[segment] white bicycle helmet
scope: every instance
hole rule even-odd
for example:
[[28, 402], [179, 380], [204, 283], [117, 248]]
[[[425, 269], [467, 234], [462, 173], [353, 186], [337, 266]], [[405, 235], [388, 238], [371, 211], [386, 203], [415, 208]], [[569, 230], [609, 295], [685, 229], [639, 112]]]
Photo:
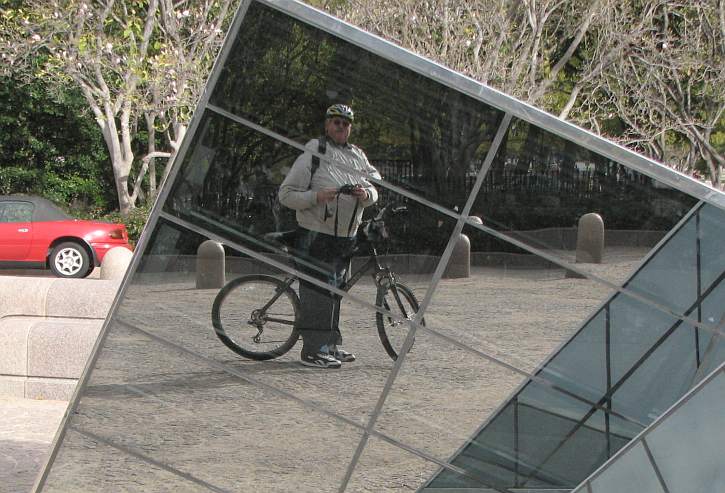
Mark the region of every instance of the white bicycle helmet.
[[325, 117], [328, 118], [337, 117], [341, 117], [346, 119], [353, 123], [354, 119], [354, 113], [352, 109], [348, 106], [343, 104], [336, 104], [329, 107], [326, 111]]

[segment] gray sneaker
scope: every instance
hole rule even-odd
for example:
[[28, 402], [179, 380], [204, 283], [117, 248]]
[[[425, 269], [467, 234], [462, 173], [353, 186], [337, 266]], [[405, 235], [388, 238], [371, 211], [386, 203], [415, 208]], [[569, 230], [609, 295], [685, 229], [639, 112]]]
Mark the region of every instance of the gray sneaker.
[[338, 348], [330, 352], [330, 355], [341, 362], [351, 362], [356, 360], [356, 356], [352, 353], [346, 351]]
[[301, 354], [301, 364], [307, 366], [321, 368], [338, 368], [341, 366], [341, 362], [330, 354], [322, 352], [318, 352], [313, 354]]

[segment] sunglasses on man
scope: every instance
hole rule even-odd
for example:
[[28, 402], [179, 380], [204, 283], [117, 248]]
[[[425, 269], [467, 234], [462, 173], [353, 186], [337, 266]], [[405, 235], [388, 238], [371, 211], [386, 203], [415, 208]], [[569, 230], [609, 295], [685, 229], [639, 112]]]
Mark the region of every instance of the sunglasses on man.
[[334, 125], [339, 126], [345, 127], [346, 128], [350, 126], [351, 122], [345, 119], [339, 118], [334, 118], [330, 120]]

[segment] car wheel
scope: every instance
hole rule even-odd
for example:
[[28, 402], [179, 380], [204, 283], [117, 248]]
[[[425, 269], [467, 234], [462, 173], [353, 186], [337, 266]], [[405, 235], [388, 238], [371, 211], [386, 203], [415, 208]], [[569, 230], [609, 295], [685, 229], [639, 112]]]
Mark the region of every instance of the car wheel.
[[50, 257], [50, 267], [55, 276], [66, 278], [79, 278], [86, 277], [90, 272], [90, 259], [88, 253], [80, 244], [73, 242], [65, 242], [56, 246], [52, 251]]

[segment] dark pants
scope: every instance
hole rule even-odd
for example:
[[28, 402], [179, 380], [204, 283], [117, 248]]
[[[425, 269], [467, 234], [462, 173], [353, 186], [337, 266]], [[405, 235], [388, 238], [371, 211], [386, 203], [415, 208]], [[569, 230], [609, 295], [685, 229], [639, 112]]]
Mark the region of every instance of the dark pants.
[[[301, 311], [297, 326], [303, 341], [302, 354], [313, 354], [327, 347], [341, 344], [342, 339], [339, 327], [340, 303], [341, 297], [325, 289], [300, 279], [299, 294], [301, 305]], [[297, 269], [334, 287], [342, 286], [349, 267], [351, 252], [355, 242], [355, 238], [337, 237], [312, 231], [298, 227], [296, 238], [295, 253], [300, 259], [296, 263]]]

